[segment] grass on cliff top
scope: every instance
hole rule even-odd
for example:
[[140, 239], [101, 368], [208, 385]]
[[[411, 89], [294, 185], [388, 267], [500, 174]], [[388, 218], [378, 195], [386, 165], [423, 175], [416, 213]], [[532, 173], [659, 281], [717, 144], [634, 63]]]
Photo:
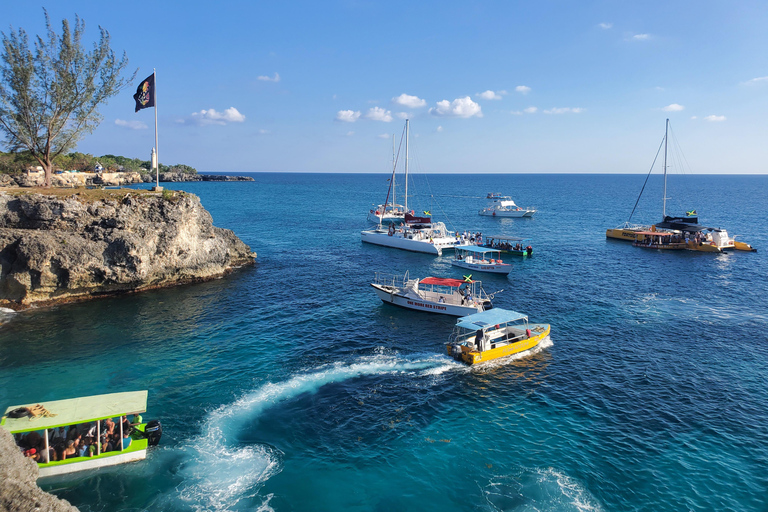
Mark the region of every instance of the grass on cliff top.
[[164, 190], [163, 192], [156, 192], [148, 190], [123, 188], [115, 189], [104, 189], [79, 187], [71, 188], [60, 188], [52, 187], [48, 188], [36, 187], [29, 188], [23, 187], [0, 187], [0, 192], [5, 192], [13, 196], [21, 196], [37, 194], [55, 197], [63, 199], [70, 198], [75, 198], [81, 201], [88, 202], [93, 202], [107, 200], [115, 200], [120, 201], [129, 196], [135, 197], [148, 196], [156, 196], [160, 195], [167, 200], [172, 200], [185, 193], [181, 191]]

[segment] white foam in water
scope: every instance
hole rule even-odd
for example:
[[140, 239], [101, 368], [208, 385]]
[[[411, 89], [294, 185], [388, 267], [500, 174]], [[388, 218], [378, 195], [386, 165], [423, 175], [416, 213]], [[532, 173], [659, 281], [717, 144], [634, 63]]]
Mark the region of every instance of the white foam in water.
[[602, 512], [603, 508], [584, 486], [574, 479], [551, 467], [528, 470], [523, 470], [522, 474], [515, 476], [500, 477], [489, 482], [484, 492], [487, 502], [494, 510], [514, 510], [518, 512], [560, 511], [573, 512]]
[[[232, 438], [248, 422], [252, 422], [265, 410], [283, 401], [294, 398], [304, 393], [313, 393], [328, 383], [339, 382], [367, 375], [407, 372], [414, 372], [420, 375], [436, 375], [460, 366], [445, 356], [429, 355], [410, 358], [379, 353], [373, 356], [364, 357], [353, 363], [337, 363], [320, 368], [308, 373], [296, 375], [286, 381], [275, 383], [268, 382], [234, 402], [220, 407], [209, 414], [203, 425], [201, 435], [192, 439], [181, 448], [185, 461], [181, 470], [183, 482], [176, 490], [179, 496], [195, 510], [232, 510], [241, 500], [254, 498], [262, 484], [281, 470], [281, 454], [275, 449], [260, 445], [232, 446], [232, 440], [227, 437], [230, 432]], [[269, 512], [271, 495], [263, 498], [258, 510]]]

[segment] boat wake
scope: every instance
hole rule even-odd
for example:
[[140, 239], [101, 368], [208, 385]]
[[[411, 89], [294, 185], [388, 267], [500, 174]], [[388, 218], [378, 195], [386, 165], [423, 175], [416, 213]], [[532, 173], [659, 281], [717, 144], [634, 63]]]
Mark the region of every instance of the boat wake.
[[271, 496], [259, 496], [259, 491], [265, 482], [281, 471], [283, 454], [276, 448], [264, 445], [238, 443], [237, 438], [239, 433], [268, 409], [305, 393], [314, 393], [327, 384], [342, 382], [363, 376], [399, 373], [408, 373], [425, 377], [439, 375], [452, 369], [466, 368], [447, 357], [432, 354], [407, 356], [380, 353], [349, 363], [336, 363], [324, 366], [296, 375], [282, 382], [267, 382], [230, 404], [224, 405], [209, 413], [203, 424], [201, 434], [185, 443], [180, 449], [182, 482], [176, 489], [176, 499], [182, 500], [193, 510], [226, 510], [249, 509], [272, 510], [269, 504]]

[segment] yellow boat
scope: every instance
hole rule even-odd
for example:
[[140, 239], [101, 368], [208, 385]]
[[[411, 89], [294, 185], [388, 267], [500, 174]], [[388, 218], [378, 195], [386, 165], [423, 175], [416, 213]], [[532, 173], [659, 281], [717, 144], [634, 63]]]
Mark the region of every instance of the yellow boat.
[[496, 308], [460, 318], [455, 326], [447, 345], [447, 354], [455, 359], [470, 365], [497, 359], [530, 350], [549, 338], [550, 330], [550, 324], [529, 324], [527, 315], [518, 312]]
[[610, 228], [606, 230], [606, 238], [635, 242], [637, 239], [637, 234], [646, 231], [655, 231], [655, 226], [645, 226], [628, 223], [630, 222], [626, 222], [616, 228]]

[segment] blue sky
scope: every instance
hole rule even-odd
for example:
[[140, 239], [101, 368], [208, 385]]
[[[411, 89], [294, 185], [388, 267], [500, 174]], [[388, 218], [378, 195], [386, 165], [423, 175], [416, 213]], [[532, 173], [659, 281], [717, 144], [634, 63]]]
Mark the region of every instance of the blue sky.
[[417, 171], [435, 173], [647, 173], [663, 133], [667, 116], [693, 173], [767, 173], [768, 163], [768, 1], [552, 1], [444, 2], [358, 1], [296, 2], [94, 2], [78, 0], [45, 4], [33, 1], [0, 4], [0, 30], [23, 28], [30, 34], [43, 33], [45, 6], [58, 32], [62, 18], [86, 20], [86, 40], [94, 41], [101, 25], [111, 33], [113, 49], [127, 52], [131, 69], [140, 68], [136, 81], [101, 109], [105, 121], [81, 141], [77, 150], [98, 155], [109, 153], [148, 159], [154, 140], [152, 108], [134, 114], [132, 96], [139, 81], [157, 69], [160, 160], [166, 164], [185, 163], [203, 171], [387, 172], [391, 155], [391, 134], [401, 134], [404, 115], [411, 119], [413, 149], [418, 160]]

